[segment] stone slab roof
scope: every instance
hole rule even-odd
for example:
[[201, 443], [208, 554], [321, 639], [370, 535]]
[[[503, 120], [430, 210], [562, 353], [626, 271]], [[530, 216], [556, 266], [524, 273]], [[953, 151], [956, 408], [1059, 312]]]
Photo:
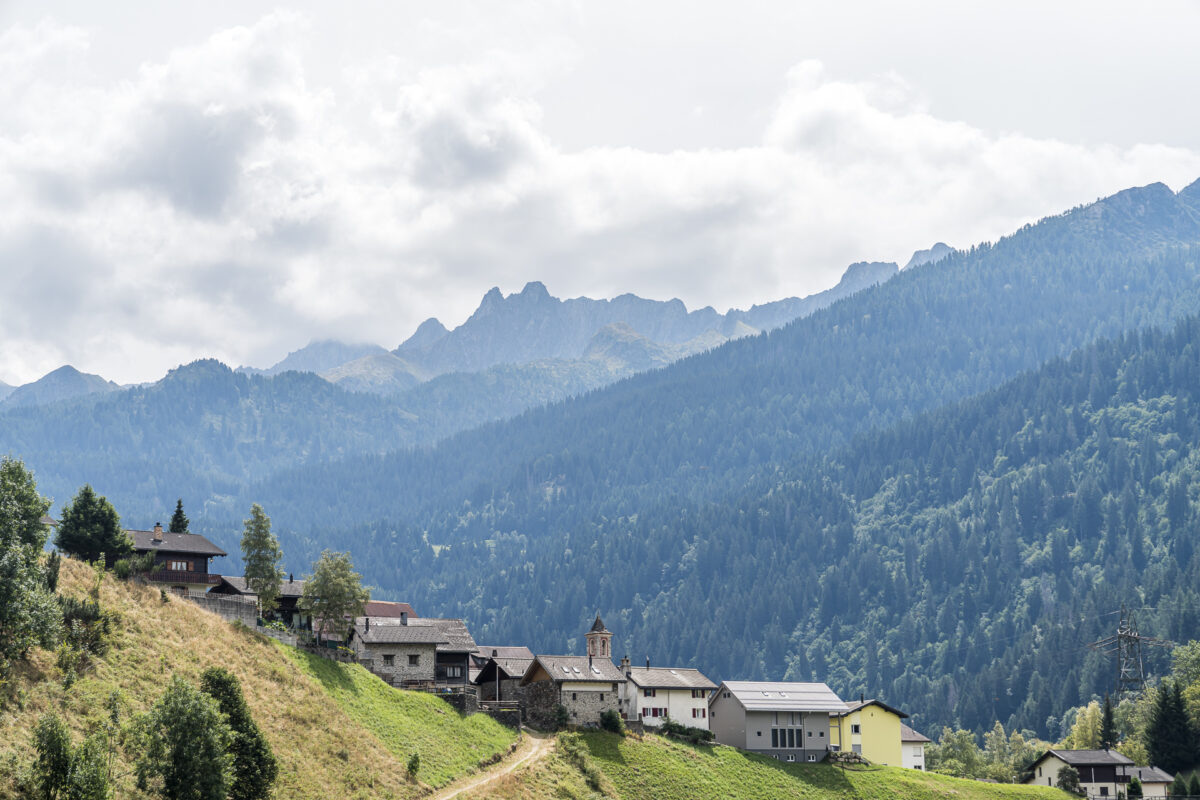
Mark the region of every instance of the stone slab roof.
[[227, 556], [227, 553], [219, 548], [202, 535], [187, 533], [178, 534], [164, 531], [160, 542], [154, 539], [155, 533], [151, 531], [128, 530], [127, 532], [134, 541], [135, 550], [139, 552], [152, 552], [183, 553], [216, 557]]
[[901, 722], [901, 742], [908, 743], [928, 743], [932, 740], [905, 724]]
[[616, 665], [606, 658], [591, 658], [584, 656], [537, 655], [526, 672], [526, 680], [530, 676], [530, 672], [539, 664], [555, 682], [572, 681], [583, 681], [626, 682], [625, 676]]
[[461, 619], [416, 618], [405, 621], [395, 618], [358, 617], [354, 625], [354, 636], [365, 644], [433, 644], [439, 652], [469, 652], [475, 649], [475, 643]]
[[410, 619], [420, 616], [415, 613], [410, 604], [402, 602], [371, 600], [364, 605], [364, 616], [375, 617], [390, 617], [399, 618], [403, 615], [407, 615]]
[[716, 689], [716, 684], [697, 670], [688, 668], [642, 667], [633, 667], [628, 670], [628, 678], [640, 688], [685, 689]]
[[733, 681], [726, 681], [721, 686], [717, 694], [729, 691], [747, 711], [781, 711], [845, 713], [848, 707], [825, 683]]
[[[222, 580], [231, 587], [239, 594], [246, 595], [252, 595], [256, 594], [248, 586], [244, 576], [231, 576], [221, 575]], [[280, 597], [298, 597], [302, 596], [305, 582], [285, 579], [281, 585]]]
[[1174, 781], [1174, 776], [1157, 767], [1151, 766], [1147, 767], [1128, 767], [1125, 773], [1132, 777], [1136, 776], [1141, 783], [1170, 783]]

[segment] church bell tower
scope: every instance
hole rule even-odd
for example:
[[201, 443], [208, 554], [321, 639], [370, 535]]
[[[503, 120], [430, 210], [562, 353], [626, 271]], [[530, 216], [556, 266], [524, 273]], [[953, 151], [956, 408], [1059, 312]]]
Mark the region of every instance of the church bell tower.
[[588, 656], [592, 658], [600, 658], [611, 659], [611, 641], [613, 634], [607, 630], [597, 611], [595, 620], [590, 630], [586, 635]]

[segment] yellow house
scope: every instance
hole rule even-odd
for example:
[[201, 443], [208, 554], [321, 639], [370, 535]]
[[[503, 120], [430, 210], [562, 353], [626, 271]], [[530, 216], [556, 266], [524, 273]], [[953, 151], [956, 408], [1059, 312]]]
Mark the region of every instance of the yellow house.
[[849, 704], [849, 711], [839, 715], [831, 715], [830, 747], [841, 750], [851, 750], [862, 755], [865, 759], [874, 764], [903, 767], [902, 740], [902, 720], [908, 718], [907, 714], [880, 701], [872, 699]]

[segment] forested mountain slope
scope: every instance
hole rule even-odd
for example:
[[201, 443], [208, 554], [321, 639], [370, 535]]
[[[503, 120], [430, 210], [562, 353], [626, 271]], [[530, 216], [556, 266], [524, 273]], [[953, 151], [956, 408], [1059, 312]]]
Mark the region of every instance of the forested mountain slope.
[[[1057, 739], [1056, 714], [1112, 687], [1111, 660], [1084, 647], [1114, 630], [1122, 601], [1138, 608], [1144, 631], [1183, 642], [1200, 631], [1200, 551], [1195, 540], [1200, 474], [1200, 319], [1190, 316], [1169, 333], [1150, 331], [1092, 345], [982, 395], [859, 438], [843, 451], [767, 472], [705, 503], [664, 494], [627, 515], [597, 514], [565, 492], [535, 508], [505, 500], [437, 519], [424, 531], [411, 526], [370, 525], [341, 540], [379, 579], [404, 588], [406, 598], [470, 619], [479, 637], [570, 648], [583, 623], [581, 611], [599, 608], [620, 639], [615, 649], [660, 664], [696, 665], [714, 677], [824, 679], [845, 696], [878, 696], [913, 713], [917, 726], [936, 731], [942, 723], [987, 728], [994, 719]], [[447, 546], [436, 558], [426, 542]]]
[[991, 388], [1014, 375], [1093, 340], [1141, 326], [1166, 323], [1200, 307], [1200, 270], [1195, 253], [1180, 243], [1200, 242], [1200, 213], [1164, 185], [1128, 191], [1027, 228], [999, 242], [918, 267], [772, 333], [744, 339], [576, 399], [458, 436], [430, 452], [408, 452], [286, 472], [250, 489], [237, 505], [248, 505], [249, 497], [278, 505], [292, 504], [288, 524], [343, 526], [349, 520], [382, 519], [419, 522], [492, 501], [514, 504], [524, 515], [515, 529], [529, 535], [556, 534], [550, 520], [565, 507], [601, 516], [635, 512], [645, 500], [680, 493], [699, 499], [809, 454], [846, 444], [853, 435]]

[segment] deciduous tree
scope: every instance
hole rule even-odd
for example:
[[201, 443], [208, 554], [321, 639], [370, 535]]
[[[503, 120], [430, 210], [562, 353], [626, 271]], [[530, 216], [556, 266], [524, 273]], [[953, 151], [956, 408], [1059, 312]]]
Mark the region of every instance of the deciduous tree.
[[39, 561], [47, 536], [47, 531], [41, 520], [49, 507], [49, 501], [39, 495], [32, 476], [20, 461], [4, 458], [0, 463], [0, 677], [5, 673], [11, 660], [22, 657], [35, 645], [52, 646], [61, 629], [61, 614], [54, 596], [47, 584], [47, 574]]
[[216, 700], [175, 676], [160, 699], [140, 721], [137, 747], [139, 754], [135, 767], [139, 788], [168, 800], [225, 800], [232, 782], [232, 758], [228, 751], [232, 736], [230, 728]]
[[314, 565], [313, 574], [306, 579], [303, 595], [299, 603], [300, 608], [311, 615], [319, 639], [326, 633], [335, 630], [342, 634], [348, 626], [346, 620], [362, 615], [364, 604], [369, 600], [369, 591], [361, 586], [361, 576], [353, 571], [353, 566], [349, 554], [325, 550]]

